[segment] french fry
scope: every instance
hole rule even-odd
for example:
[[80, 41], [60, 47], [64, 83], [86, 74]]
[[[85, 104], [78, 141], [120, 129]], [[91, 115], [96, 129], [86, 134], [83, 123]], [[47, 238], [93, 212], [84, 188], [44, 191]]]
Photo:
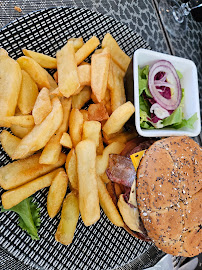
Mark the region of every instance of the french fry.
[[79, 109], [81, 109], [86, 103], [87, 102], [91, 99], [91, 90], [89, 86], [85, 86], [81, 91], [79, 94], [72, 96], [72, 108]]
[[71, 114], [70, 112], [69, 125], [69, 132], [74, 148], [80, 142], [82, 138], [83, 122], [83, 116], [81, 112], [77, 109], [72, 109]]
[[99, 145], [99, 137], [101, 130], [101, 123], [97, 121], [85, 121], [83, 125], [83, 131], [82, 140], [86, 140], [86, 139], [94, 141], [97, 148]]
[[3, 189], [7, 190], [10, 189], [15, 188], [24, 184], [57, 168], [61, 166], [65, 163], [66, 157], [66, 155], [62, 153], [60, 155], [58, 162], [52, 165], [45, 165], [39, 164], [39, 161], [40, 153], [36, 153], [38, 154], [33, 155], [28, 158], [10, 163], [5, 166], [0, 168], [0, 185]]
[[11, 125], [10, 128], [13, 134], [21, 139], [27, 135], [33, 128], [35, 126], [26, 127], [22, 127], [18, 125]]
[[55, 235], [55, 240], [65, 245], [67, 245], [71, 244], [74, 236], [74, 232], [75, 232], [79, 216], [79, 202], [77, 193], [71, 192], [66, 197], [63, 203], [61, 215], [61, 219]]
[[108, 135], [118, 132], [124, 125], [129, 119], [131, 117], [135, 110], [134, 105], [129, 101], [119, 107], [111, 114], [109, 118], [105, 124], [103, 128], [103, 131]]
[[46, 88], [42, 88], [37, 98], [33, 108], [32, 115], [33, 115], [35, 124], [38, 125], [44, 120], [51, 111], [52, 107], [50, 98], [49, 94], [49, 90]]
[[75, 52], [79, 51], [77, 50], [79, 49], [83, 46], [84, 42], [83, 43], [83, 38], [81, 37], [79, 38], [71, 38], [67, 41], [73, 41], [74, 47]]
[[5, 209], [9, 209], [22, 201], [32, 195], [39, 190], [44, 188], [50, 186], [52, 181], [57, 173], [63, 169], [61, 169], [59, 168], [49, 173], [39, 177], [27, 183], [16, 188], [10, 190], [3, 193], [2, 198], [2, 202], [3, 206]]
[[89, 226], [95, 223], [100, 217], [100, 213], [99, 200], [97, 183], [95, 166], [96, 160], [96, 148], [95, 143], [89, 140], [85, 140], [78, 143], [76, 147], [77, 167], [78, 176], [79, 190], [79, 207], [82, 219], [85, 225], [85, 226]]
[[17, 137], [8, 132], [9, 131], [3, 130], [0, 135], [0, 139], [2, 146], [4, 150], [8, 155], [10, 157], [12, 156], [14, 151], [20, 142], [21, 140]]
[[93, 94], [95, 93], [91, 93], [91, 97], [92, 101], [96, 104], [99, 103], [95, 95]]
[[104, 104], [105, 104], [110, 101], [111, 97], [110, 96], [110, 91], [107, 87], [105, 94], [104, 101], [103, 99]]
[[96, 158], [96, 171], [97, 175], [101, 175], [104, 174], [108, 166], [109, 156], [111, 154], [120, 154], [124, 148], [125, 146], [125, 144], [118, 142], [113, 142], [113, 143], [107, 146], [104, 150], [102, 155], [98, 155]]
[[102, 136], [101, 132], [100, 130], [99, 137], [99, 144], [97, 148], [96, 149], [96, 154], [98, 155], [102, 155], [104, 148]]
[[58, 87], [56, 88], [50, 92], [50, 96], [63, 97], [63, 94], [60, 92]]
[[123, 132], [111, 138], [106, 136], [104, 138], [104, 142], [107, 144], [111, 144], [111, 143], [116, 141], [124, 143], [126, 143], [131, 140], [137, 137], [138, 135], [136, 131], [127, 131]]
[[18, 99], [18, 107], [22, 113], [23, 114], [29, 114], [32, 110], [34, 106], [36, 99], [38, 95], [38, 88], [36, 84], [33, 80], [28, 73], [23, 70], [22, 71], [22, 80], [21, 87]]
[[78, 89], [80, 85], [79, 80], [77, 68], [77, 63], [75, 58], [75, 54], [74, 50], [73, 41], [69, 41], [61, 50], [57, 52], [56, 56], [57, 60], [58, 78], [58, 84], [59, 90], [64, 96], [68, 98], [69, 97]]
[[1, 117], [0, 115], [0, 126], [3, 127], [11, 127], [11, 125], [18, 125], [24, 127], [30, 127], [34, 125], [34, 119], [32, 115], [19, 115], [15, 116], [9, 116]]
[[47, 199], [47, 209], [49, 217], [54, 218], [59, 211], [62, 205], [62, 203], [66, 193], [68, 182], [68, 178], [64, 170], [65, 169], [61, 169], [55, 176], [51, 183], [48, 194]]
[[83, 121], [88, 121], [88, 111], [83, 109], [81, 109], [80, 112], [82, 113], [83, 117]]
[[108, 33], [107, 33], [104, 38], [102, 42], [102, 48], [109, 48], [110, 50], [111, 56], [114, 62], [122, 69], [126, 72], [127, 69], [129, 65], [130, 61], [131, 60], [129, 56], [128, 56], [123, 52], [114, 38]]
[[106, 172], [104, 174], [100, 175], [100, 177], [105, 184], [109, 183], [110, 181], [110, 180], [107, 175]]
[[0, 117], [7, 116], [13, 116], [16, 108], [22, 80], [22, 73], [19, 65], [16, 61], [9, 57], [7, 52], [3, 49], [1, 47], [0, 52], [0, 98]]
[[108, 101], [105, 105], [105, 107], [109, 116], [112, 114], [111, 101]]
[[113, 90], [115, 87], [114, 82], [115, 84], [114, 80], [115, 76], [119, 76], [123, 78], [125, 74], [125, 73], [112, 59], [111, 57], [110, 62], [108, 77], [107, 85], [108, 89]]
[[70, 148], [72, 148], [72, 141], [70, 135], [68, 133], [64, 132], [62, 135], [62, 136], [60, 140], [60, 144], [65, 147], [68, 148], [72, 149]]
[[68, 176], [69, 180], [70, 188], [78, 191], [78, 182], [77, 169], [77, 165], [76, 154], [74, 149], [70, 149], [72, 150], [68, 153], [65, 165], [66, 172]]
[[104, 99], [107, 87], [108, 74], [110, 61], [110, 53], [108, 48], [106, 48], [99, 54], [93, 54], [91, 60], [91, 86], [93, 94], [94, 94], [99, 102], [100, 102]]
[[101, 121], [106, 120], [110, 117], [109, 116], [106, 109], [104, 104], [102, 103], [99, 103], [95, 104], [91, 104], [88, 109], [88, 117], [89, 121]]
[[24, 158], [30, 154], [32, 152], [37, 151], [45, 146], [49, 140], [62, 123], [63, 116], [63, 112], [61, 103], [58, 98], [56, 98], [56, 97], [52, 99], [52, 110], [49, 114], [40, 125], [35, 125], [33, 129], [23, 138], [13, 154], [12, 159], [20, 159]]
[[[110, 66], [110, 70], [108, 78], [108, 87], [110, 91], [111, 105], [112, 112], [117, 108], [126, 102], [126, 99], [124, 86], [123, 75], [119, 68], [111, 59]], [[111, 76], [112, 78], [112, 82], [109, 83]]]
[[25, 49], [22, 49], [24, 55], [33, 59], [42, 67], [44, 68], [55, 69], [57, 68], [57, 63], [56, 58], [51, 57], [42, 53], [40, 53]]
[[104, 212], [108, 218], [113, 224], [117, 226], [122, 227], [124, 226], [124, 223], [121, 217], [108, 192], [103, 181], [99, 178], [101, 177], [97, 177], [98, 191], [100, 204]]
[[85, 64], [86, 65], [82, 65], [78, 66], [78, 74], [80, 85], [81, 86], [91, 86], [91, 65]]
[[60, 144], [60, 140], [62, 136], [63, 133], [67, 131], [68, 127], [69, 113], [70, 115], [71, 105], [71, 97], [70, 99], [63, 98], [61, 101], [63, 112], [63, 117], [62, 122], [58, 129], [57, 129], [56, 133], [54, 133], [48, 142], [45, 146], [42, 152], [41, 156], [39, 160], [39, 163], [44, 164], [52, 164], [56, 163], [59, 157], [60, 153], [62, 149], [62, 145]]
[[88, 57], [95, 49], [100, 43], [98, 38], [94, 36], [86, 42], [76, 53], [75, 56], [77, 65], [78, 65]]
[[42, 89], [43, 87], [50, 88], [50, 83], [49, 83], [46, 71], [33, 59], [29, 57], [25, 56], [23, 56], [19, 58], [18, 57], [17, 61], [21, 68], [22, 69], [26, 71], [36, 83], [37, 84], [39, 89]]
[[140, 229], [139, 225], [140, 223], [139, 216], [139, 212], [137, 208], [134, 208], [130, 206], [130, 205], [126, 203], [124, 199], [123, 195], [122, 193], [119, 197], [118, 203], [118, 207], [120, 212], [122, 216], [124, 221], [129, 228], [134, 231], [139, 232], [143, 232]]

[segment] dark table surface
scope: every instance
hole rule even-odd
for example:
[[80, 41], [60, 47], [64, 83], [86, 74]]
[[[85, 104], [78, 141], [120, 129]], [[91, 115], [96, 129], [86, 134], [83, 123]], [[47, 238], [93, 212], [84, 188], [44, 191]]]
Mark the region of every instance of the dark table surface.
[[[91, 10], [96, 11], [111, 17], [121, 22], [126, 25], [141, 36], [150, 46], [153, 50], [178, 56], [190, 59], [194, 61], [197, 67], [199, 80], [200, 99], [201, 109], [202, 107], [201, 99], [202, 95], [202, 23], [195, 22], [189, 14], [188, 19], [188, 28], [185, 36], [177, 39], [171, 36], [164, 28], [158, 12], [158, 0], [89, 0], [5, 0], [0, 2], [0, 28], [2, 28], [12, 21], [30, 12], [51, 7], [68, 6], [87, 8]], [[8, 265], [8, 269], [27, 269], [15, 260], [15, 268], [12, 268], [12, 262], [7, 261]], [[0, 249], [0, 256], [1, 260], [5, 258], [6, 255], [4, 251]], [[21, 14], [14, 9], [14, 6], [19, 6], [22, 10]], [[126, 269], [135, 269], [131, 264]], [[195, 139], [201, 144], [201, 138], [199, 137]], [[6, 268], [2, 268], [0, 263], [0, 270]]]

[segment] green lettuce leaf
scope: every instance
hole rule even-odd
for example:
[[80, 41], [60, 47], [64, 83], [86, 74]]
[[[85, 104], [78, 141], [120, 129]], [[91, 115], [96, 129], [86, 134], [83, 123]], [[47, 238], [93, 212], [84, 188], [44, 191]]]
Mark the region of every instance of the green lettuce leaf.
[[147, 119], [148, 116], [146, 112], [140, 109], [140, 124], [148, 120]]
[[198, 120], [197, 113], [195, 113], [195, 114], [188, 119], [189, 120], [183, 119], [182, 118], [182, 122], [179, 124], [174, 125], [173, 127], [177, 129], [184, 127], [186, 127], [190, 129], [194, 129], [194, 126], [193, 126], [195, 122], [196, 121]]
[[141, 95], [145, 90], [146, 95], [151, 98], [152, 98], [152, 96], [149, 90], [148, 85], [148, 79], [149, 69], [149, 65], [145, 66], [142, 70], [139, 66], [138, 68], [138, 72], [139, 88], [139, 95]]
[[147, 115], [149, 115], [150, 105], [149, 107], [149, 102], [143, 98], [142, 94], [139, 98], [139, 102], [140, 110], [141, 110], [147, 113]]
[[39, 240], [38, 233], [38, 229], [40, 226], [41, 221], [40, 220], [40, 208], [38, 208], [36, 203], [32, 202], [32, 197], [29, 197], [21, 202], [15, 206], [9, 209], [4, 209], [2, 205], [1, 212], [9, 211], [13, 211], [16, 212], [19, 216], [19, 221], [18, 225], [30, 235], [33, 240]]
[[179, 106], [171, 115], [164, 119], [163, 119], [162, 123], [164, 127], [167, 126], [169, 126], [175, 124], [180, 124], [182, 121], [182, 107]]
[[182, 73], [180, 71], [176, 70], [177, 74], [180, 80], [181, 78], [182, 80], [183, 76]]

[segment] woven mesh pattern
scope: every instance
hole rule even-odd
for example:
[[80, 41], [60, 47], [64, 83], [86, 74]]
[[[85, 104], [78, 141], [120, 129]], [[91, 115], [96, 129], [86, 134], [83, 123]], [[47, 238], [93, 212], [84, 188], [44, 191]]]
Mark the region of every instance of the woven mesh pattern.
[[[102, 211], [100, 220], [94, 225], [88, 228], [84, 226], [80, 217], [73, 242], [70, 246], [64, 246], [56, 242], [54, 237], [60, 218], [60, 213], [52, 221], [48, 216], [46, 208], [46, 201], [48, 189], [43, 189], [35, 194], [35, 199], [39, 204], [41, 208], [41, 216], [42, 220], [41, 227], [39, 231], [40, 241], [32, 241], [30, 237], [17, 226], [16, 214], [9, 212], [1, 214], [0, 237], [0, 246], [25, 264], [36, 269], [67, 269], [104, 269], [115, 268], [125, 264], [147, 251], [150, 246], [150, 244], [134, 238], [121, 228], [118, 228], [111, 224]], [[10, 24], [0, 32], [0, 41], [1, 47], [5, 48], [11, 57], [16, 58], [22, 55], [21, 49], [24, 48], [30, 49], [50, 55], [55, 56], [56, 51], [64, 45], [68, 38], [82, 36], [86, 42], [92, 35], [96, 35], [101, 41], [107, 32], [111, 33], [117, 41], [122, 49], [131, 57], [135, 49], [141, 48], [149, 48], [142, 38], [120, 23], [111, 18], [106, 17], [102, 15], [85, 9], [63, 8], [45, 10], [29, 14]], [[11, 161], [1, 148], [0, 151], [0, 159], [2, 167]]]

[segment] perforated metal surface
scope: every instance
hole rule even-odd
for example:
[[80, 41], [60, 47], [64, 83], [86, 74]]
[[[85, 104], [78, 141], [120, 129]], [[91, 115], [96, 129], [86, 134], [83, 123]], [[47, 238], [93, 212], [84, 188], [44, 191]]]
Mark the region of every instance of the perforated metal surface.
[[[73, 242], [70, 246], [64, 246], [56, 242], [54, 237], [60, 217], [59, 213], [52, 221], [48, 216], [46, 208], [47, 188], [35, 194], [35, 200], [39, 203], [41, 210], [42, 223], [39, 231], [40, 241], [32, 241], [30, 237], [17, 226], [16, 215], [10, 212], [1, 214], [1, 219], [0, 232], [1, 230], [0, 243], [1, 247], [26, 264], [37, 269], [69, 269], [105, 269], [114, 268], [123, 265], [148, 250], [150, 244], [134, 238], [121, 228], [116, 227], [110, 223], [101, 210], [101, 219], [94, 225], [90, 227], [85, 227], [80, 218], [78, 223]], [[86, 42], [92, 35], [96, 35], [101, 41], [107, 32], [111, 33], [117, 41], [122, 49], [131, 57], [134, 50], [140, 48], [149, 48], [142, 38], [120, 23], [112, 19], [91, 11], [83, 9], [63, 8], [51, 9], [29, 14], [10, 24], [0, 32], [0, 46], [6, 49], [11, 57], [16, 58], [22, 55], [21, 49], [25, 47], [40, 52], [50, 55], [55, 56], [56, 51], [64, 45], [68, 38], [82, 36]], [[0, 160], [2, 166], [6, 165], [10, 160], [1, 147], [0, 154]]]

